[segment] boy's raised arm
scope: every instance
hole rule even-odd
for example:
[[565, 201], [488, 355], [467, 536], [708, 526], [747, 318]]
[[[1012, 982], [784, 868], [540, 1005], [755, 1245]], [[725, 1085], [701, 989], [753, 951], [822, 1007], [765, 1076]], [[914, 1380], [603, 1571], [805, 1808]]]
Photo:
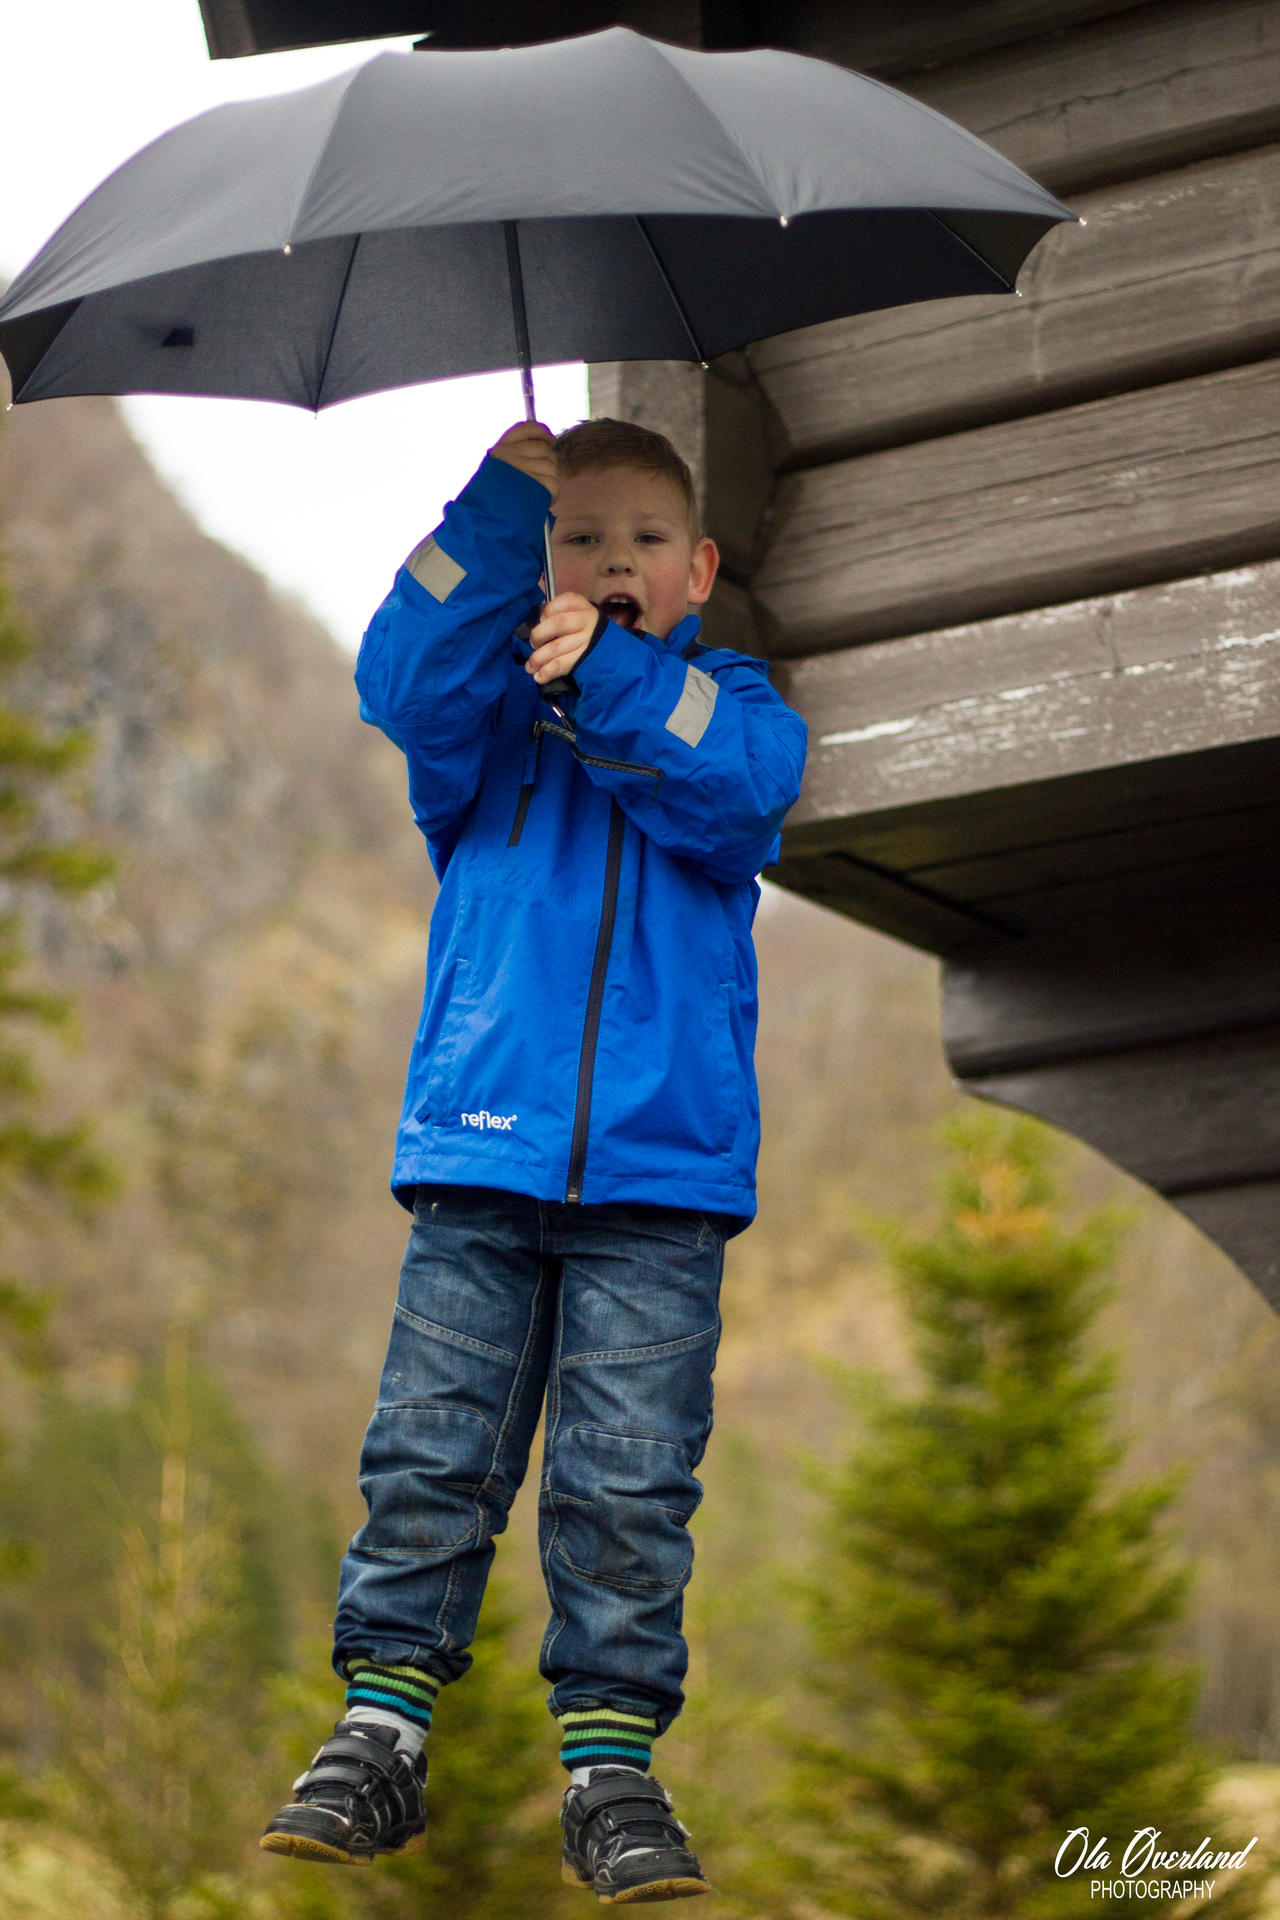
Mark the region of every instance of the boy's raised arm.
[[442, 524], [408, 556], [364, 636], [355, 671], [362, 718], [382, 729], [408, 755], [414, 815], [425, 833], [439, 832], [465, 808], [475, 794], [494, 718], [510, 673], [512, 632], [539, 602], [544, 526], [553, 489], [555, 458], [546, 429], [504, 436], [456, 500], [447, 506]]
[[770, 686], [765, 662], [698, 647], [696, 659], [662, 654], [610, 621], [574, 670], [578, 692], [572, 709], [581, 753], [652, 770], [644, 773], [585, 766], [590, 778], [611, 790], [636, 825], [667, 850], [694, 860], [719, 880], [748, 879], [776, 860], [781, 822], [799, 794], [807, 737], [806, 725]]

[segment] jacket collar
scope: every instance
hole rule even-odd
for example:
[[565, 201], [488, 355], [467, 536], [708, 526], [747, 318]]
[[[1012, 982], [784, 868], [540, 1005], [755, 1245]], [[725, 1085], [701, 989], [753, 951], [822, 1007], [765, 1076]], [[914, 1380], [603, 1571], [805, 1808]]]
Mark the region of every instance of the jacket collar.
[[667, 650], [678, 653], [699, 634], [701, 623], [700, 616], [696, 613], [687, 613], [677, 624], [664, 642], [659, 643]]

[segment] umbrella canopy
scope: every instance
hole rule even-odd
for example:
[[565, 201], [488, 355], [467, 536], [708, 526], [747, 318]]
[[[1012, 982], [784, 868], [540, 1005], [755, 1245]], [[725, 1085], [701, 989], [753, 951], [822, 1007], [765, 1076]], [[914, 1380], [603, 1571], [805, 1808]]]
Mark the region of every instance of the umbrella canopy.
[[75, 211], [0, 300], [0, 342], [18, 402], [83, 393], [160, 392], [267, 398], [315, 409], [386, 388], [509, 366], [524, 359], [511, 292], [519, 268], [533, 360], [711, 359], [732, 348], [824, 319], [938, 296], [1009, 291], [1031, 246], [1070, 211], [981, 141], [894, 89], [816, 59], [770, 51], [700, 54], [617, 28], [571, 41], [493, 52], [382, 53], [348, 73], [291, 94], [220, 106], [162, 136], [115, 172]]

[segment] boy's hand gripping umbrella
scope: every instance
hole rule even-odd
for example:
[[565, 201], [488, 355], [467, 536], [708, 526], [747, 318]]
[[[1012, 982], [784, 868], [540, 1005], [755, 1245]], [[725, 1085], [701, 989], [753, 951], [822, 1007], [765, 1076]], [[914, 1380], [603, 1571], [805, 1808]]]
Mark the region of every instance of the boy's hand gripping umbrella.
[[219, 106], [161, 136], [106, 179], [66, 221], [0, 300], [0, 343], [17, 403], [64, 395], [157, 392], [271, 399], [316, 410], [374, 390], [519, 365], [528, 418], [534, 418], [532, 366], [571, 360], [681, 359], [706, 362], [737, 346], [826, 319], [940, 296], [1008, 291], [1035, 241], [1071, 212], [1009, 162], [941, 115], [879, 83], [814, 58], [775, 52], [695, 53], [616, 27], [580, 39], [501, 51], [380, 54], [350, 72], [294, 93]]

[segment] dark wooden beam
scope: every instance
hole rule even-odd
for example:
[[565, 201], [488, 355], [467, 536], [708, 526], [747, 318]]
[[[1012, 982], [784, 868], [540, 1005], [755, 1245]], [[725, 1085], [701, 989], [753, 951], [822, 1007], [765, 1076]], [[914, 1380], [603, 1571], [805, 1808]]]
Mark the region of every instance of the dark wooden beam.
[[[1271, 830], [1280, 812], [1280, 741], [1275, 736], [1231, 746], [1119, 764], [897, 805], [807, 826], [787, 826], [783, 845], [788, 857], [842, 850], [966, 905], [990, 909], [1023, 932], [1112, 909], [1117, 900], [1157, 897], [1162, 890], [1186, 898], [1239, 882], [1239, 868], [1280, 844], [1280, 828]], [[1092, 886], [1099, 898], [1077, 908]], [[980, 886], [970, 878], [973, 869], [983, 869]]]
[[732, 353], [711, 364], [704, 383], [705, 530], [718, 543], [723, 573], [742, 588], [748, 588], [765, 549], [767, 521], [783, 439], [779, 422], [746, 356]]
[[953, 0], [860, 0], [855, 7], [846, 0], [788, 0], [786, 7], [767, 6], [756, 0], [749, 14], [760, 43], [793, 48], [854, 67], [887, 75], [915, 71], [927, 63], [954, 60], [980, 50], [1066, 30], [1083, 22], [1108, 18], [1140, 4], [1142, 0], [967, 0], [960, 6]]
[[1255, 872], [1253, 886], [1225, 889], [1188, 912], [1188, 903], [1167, 895], [1162, 906], [1076, 922], [1070, 931], [946, 963], [943, 972], [943, 1034], [949, 1062], [968, 1091], [1038, 1115], [1084, 1139], [1181, 1208], [1233, 1256], [1275, 1306], [1280, 1309], [1280, 887], [1280, 843], [1273, 843], [1270, 864]]
[[659, 39], [691, 46], [738, 46], [751, 44], [738, 0], [601, 0], [199, 0], [211, 57], [217, 59], [387, 37], [420, 36], [434, 49], [483, 48], [526, 44], [598, 31], [614, 24], [626, 24]]
[[931, 302], [804, 329], [758, 344], [749, 356], [782, 435], [781, 465], [809, 465], [1013, 416], [1035, 414], [1110, 393], [1214, 370], [1274, 353], [1280, 334], [1280, 147], [1268, 147], [1079, 197], [1074, 204], [1086, 227], [1058, 226], [1038, 245], [1019, 280], [1020, 298], [987, 296]]
[[[968, 1081], [1219, 1035], [1270, 1030], [1280, 1025], [1280, 895], [1256, 886], [1206, 892], [1213, 911], [1188, 912], [1185, 901], [1172, 897], [1135, 915], [1077, 919], [1070, 928], [1026, 939], [948, 962], [944, 1003], [945, 1037], [949, 1064]], [[1278, 841], [1263, 867], [1280, 868]]]
[[1273, 429], [1280, 405], [1280, 361], [1265, 362], [842, 462], [786, 477], [777, 488], [770, 550], [752, 585], [772, 624], [772, 651], [793, 656], [1137, 585], [1280, 556], [1280, 439]]
[[969, 951], [978, 942], [998, 942], [1017, 937], [1017, 929], [993, 914], [951, 899], [904, 874], [839, 847], [824, 853], [789, 853], [784, 839], [783, 860], [767, 872], [767, 879], [814, 902], [928, 952], [938, 954]]
[[[1032, 39], [969, 63], [956, 62], [895, 82], [980, 136], [1059, 193], [1069, 193], [1280, 138], [1280, 11], [1271, 0], [1164, 0], [1049, 38]], [[925, 37], [922, 65], [945, 56]]]
[[422, 33], [428, 22], [434, 0], [198, 0], [211, 59], [247, 57], [261, 53]]

